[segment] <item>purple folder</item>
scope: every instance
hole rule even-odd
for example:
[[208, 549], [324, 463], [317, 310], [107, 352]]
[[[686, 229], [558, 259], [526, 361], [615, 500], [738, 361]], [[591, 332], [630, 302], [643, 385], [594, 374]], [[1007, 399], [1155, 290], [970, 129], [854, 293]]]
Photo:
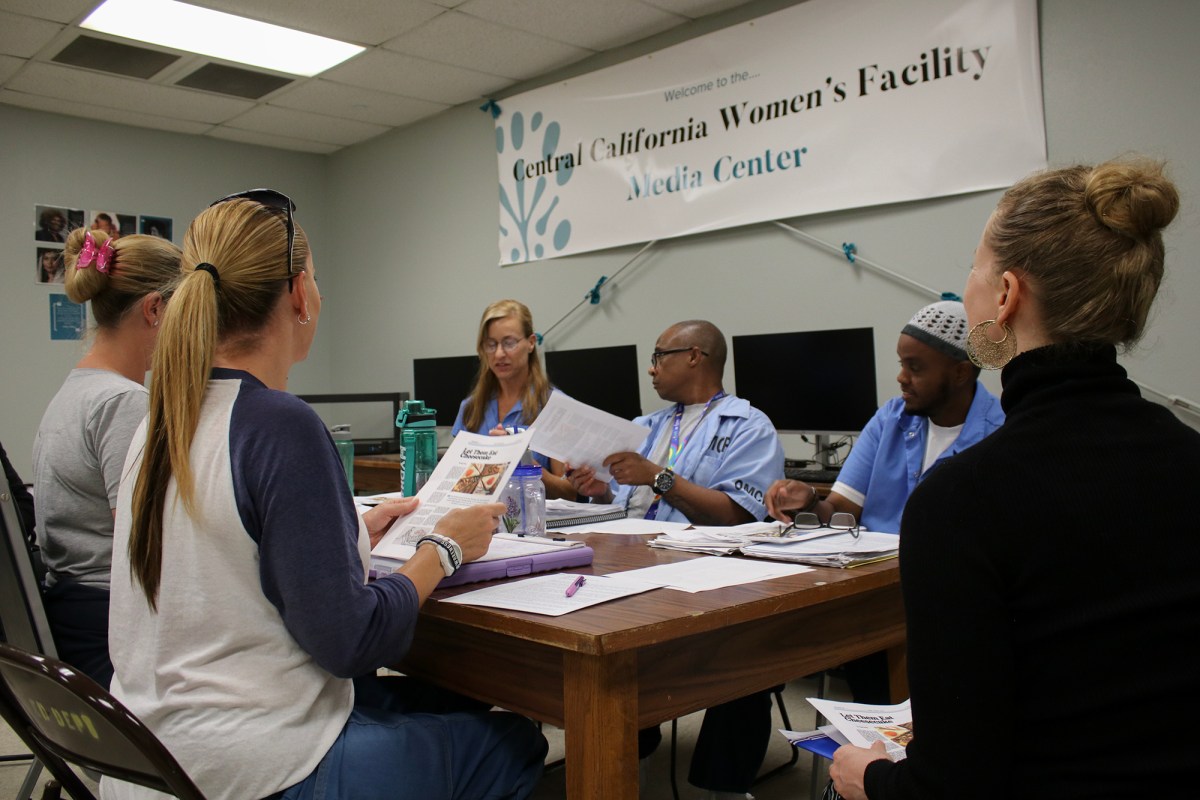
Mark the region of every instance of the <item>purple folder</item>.
[[[594, 552], [589, 546], [565, 547], [554, 551], [485, 561], [476, 561], [465, 564], [452, 575], [443, 579], [438, 586], [444, 588], [475, 582], [522, 576], [565, 568], [589, 565], [593, 562]], [[389, 574], [400, 566], [402, 562], [384, 558], [372, 558], [371, 578]]]

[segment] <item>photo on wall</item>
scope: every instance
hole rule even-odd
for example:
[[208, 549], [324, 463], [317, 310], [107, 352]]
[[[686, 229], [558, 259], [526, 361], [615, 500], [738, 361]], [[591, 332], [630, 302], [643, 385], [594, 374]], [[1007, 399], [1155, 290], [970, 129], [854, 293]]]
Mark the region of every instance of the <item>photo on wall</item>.
[[35, 278], [37, 282], [43, 284], [63, 284], [65, 280], [64, 250], [60, 248], [48, 247], [37, 247]]
[[108, 233], [110, 237], [116, 239], [123, 235], [129, 235], [137, 232], [137, 215], [121, 214], [112, 211], [94, 210], [88, 213], [88, 230], [99, 230]]
[[76, 340], [84, 338], [87, 322], [86, 304], [78, 304], [71, 301], [65, 294], [51, 293], [49, 297], [49, 308], [50, 340]]
[[171, 218], [155, 216], [140, 215], [139, 220], [139, 233], [156, 236], [172, 241], [173, 231], [173, 222]]
[[41, 242], [65, 243], [67, 236], [71, 230], [84, 224], [85, 215], [83, 210], [44, 204], [36, 204], [35, 209], [34, 220], [36, 228], [35, 240]]

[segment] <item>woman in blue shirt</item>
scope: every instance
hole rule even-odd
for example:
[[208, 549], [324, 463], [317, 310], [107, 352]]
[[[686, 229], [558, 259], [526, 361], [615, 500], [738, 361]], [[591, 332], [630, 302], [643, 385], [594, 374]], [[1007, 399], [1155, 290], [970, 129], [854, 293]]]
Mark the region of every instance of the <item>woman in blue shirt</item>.
[[[455, 436], [461, 431], [502, 435], [522, 430], [532, 424], [554, 390], [549, 381], [537, 353], [537, 342], [530, 310], [522, 302], [508, 299], [494, 302], [486, 308], [481, 318], [477, 341], [480, 367], [472, 393], [462, 401], [452, 432]], [[565, 465], [534, 452], [533, 457], [542, 467], [548, 497], [574, 499], [577, 493], [564, 477]]]

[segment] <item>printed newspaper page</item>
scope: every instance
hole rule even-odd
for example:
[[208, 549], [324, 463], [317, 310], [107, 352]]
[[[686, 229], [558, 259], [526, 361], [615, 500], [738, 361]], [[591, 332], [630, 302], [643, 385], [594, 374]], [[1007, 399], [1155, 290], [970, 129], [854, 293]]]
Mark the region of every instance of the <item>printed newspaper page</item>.
[[432, 531], [437, 521], [451, 510], [483, 503], [499, 502], [499, 498], [527, 449], [532, 433], [528, 431], [506, 436], [492, 436], [464, 432], [458, 434], [426, 483], [417, 494], [421, 502], [413, 513], [397, 520], [389, 531], [372, 552], [373, 556], [405, 560], [412, 554], [412, 547], [421, 536]]
[[912, 720], [909, 701], [894, 705], [871, 705], [827, 700], [809, 697], [808, 702], [824, 715], [837, 730], [844, 735], [848, 743], [862, 747], [869, 747], [876, 741], [885, 741], [888, 757], [895, 762], [906, 757], [906, 747], [913, 735]]

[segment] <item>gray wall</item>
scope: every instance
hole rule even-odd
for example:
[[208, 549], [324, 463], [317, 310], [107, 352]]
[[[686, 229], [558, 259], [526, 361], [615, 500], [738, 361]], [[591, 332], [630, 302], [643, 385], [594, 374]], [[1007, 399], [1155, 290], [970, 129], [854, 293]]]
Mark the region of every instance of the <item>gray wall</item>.
[[[527, 301], [543, 331], [578, 303], [601, 275], [613, 275], [639, 248], [629, 247], [502, 269], [496, 267], [496, 172], [491, 118], [469, 105], [328, 157], [302, 155], [29, 112], [0, 106], [0, 208], [13, 224], [0, 231], [4, 269], [0, 297], [7, 347], [0, 351], [0, 435], [19, 469], [28, 470], [29, 446], [43, 407], [81, 351], [79, 343], [49, 342], [45, 288], [31, 283], [33, 204], [47, 201], [155, 212], [175, 217], [178, 239], [187, 220], [212, 198], [249, 185], [270, 184], [294, 195], [313, 241], [324, 300], [317, 350], [293, 375], [293, 388], [303, 392], [412, 390], [412, 358], [472, 353], [479, 313], [489, 301], [509, 296]], [[1145, 342], [1123, 360], [1135, 379], [1200, 402], [1200, 330], [1190, 318], [1200, 296], [1200, 278], [1193, 254], [1200, 251], [1200, 161], [1195, 135], [1200, 123], [1194, 76], [1200, 73], [1200, 4], [1187, 0], [1042, 0], [1041, 28], [1047, 137], [1051, 165], [1098, 160], [1133, 150], [1165, 159], [1184, 196], [1183, 210], [1168, 235], [1168, 275]], [[674, 319], [711, 318], [727, 335], [836, 327], [875, 326], [880, 400], [895, 394], [895, 335], [914, 310], [932, 299], [860, 269], [769, 224], [661, 242], [603, 292], [603, 303], [581, 307], [546, 340], [549, 350], [633, 343], [644, 362], [658, 333]], [[961, 291], [980, 231], [1000, 193], [986, 193], [816, 216], [786, 221], [829, 242], [855, 241], [862, 255], [940, 290]], [[783, 5], [776, 0], [757, 4], [571, 69], [578, 74]], [[647, 411], [661, 404], [643, 375], [642, 402]], [[789, 436], [788, 455], [806, 456], [807, 447]], [[804, 369], [781, 359], [780, 369]]]
[[[3, 320], [4, 347], [0, 347], [0, 439], [18, 471], [30, 480], [32, 440], [44, 408], [91, 341], [50, 341], [47, 295], [64, 292], [62, 287], [34, 283], [34, 205], [45, 204], [172, 217], [174, 240], [180, 245], [188, 222], [211, 201], [231, 192], [263, 185], [273, 186], [299, 199], [301, 222], [314, 240], [326, 239], [334, 226], [326, 199], [328, 161], [324, 157], [52, 115], [0, 105], [0, 217], [10, 222], [0, 228], [0, 316]], [[330, 342], [319, 337], [309, 360], [292, 371], [292, 387], [298, 391], [322, 391], [330, 383]]]

